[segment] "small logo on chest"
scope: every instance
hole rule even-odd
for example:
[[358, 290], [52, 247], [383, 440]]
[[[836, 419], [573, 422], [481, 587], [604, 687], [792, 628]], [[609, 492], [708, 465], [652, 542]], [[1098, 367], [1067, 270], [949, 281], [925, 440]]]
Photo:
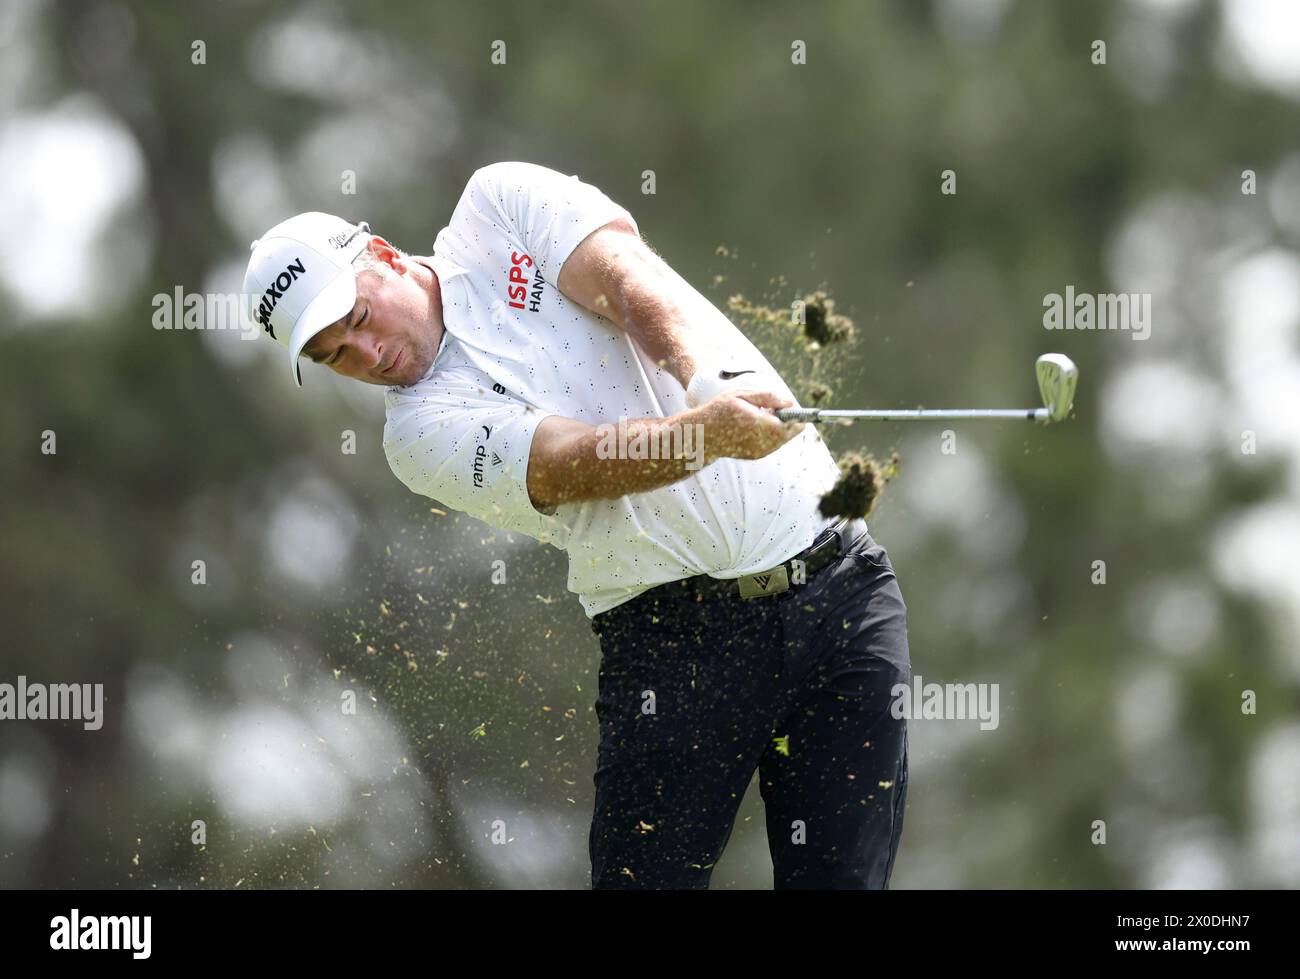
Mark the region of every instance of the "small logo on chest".
[[[475, 449], [472, 467], [472, 480], [475, 488], [482, 488], [484, 484], [484, 465], [488, 455], [488, 450], [484, 444], [477, 444]], [[480, 426], [484, 432], [484, 441], [490, 440], [491, 430], [490, 426]], [[496, 456], [495, 451], [491, 455]]]

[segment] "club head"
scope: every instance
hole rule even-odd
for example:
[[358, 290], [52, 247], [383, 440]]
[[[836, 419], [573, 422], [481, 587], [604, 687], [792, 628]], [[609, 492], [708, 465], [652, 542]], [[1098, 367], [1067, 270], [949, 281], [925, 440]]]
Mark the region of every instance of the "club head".
[[1078, 373], [1077, 367], [1068, 356], [1058, 353], [1048, 353], [1039, 357], [1036, 362], [1036, 375], [1044, 406], [1047, 411], [1047, 421], [1058, 422], [1066, 418], [1072, 406], [1077, 383]]

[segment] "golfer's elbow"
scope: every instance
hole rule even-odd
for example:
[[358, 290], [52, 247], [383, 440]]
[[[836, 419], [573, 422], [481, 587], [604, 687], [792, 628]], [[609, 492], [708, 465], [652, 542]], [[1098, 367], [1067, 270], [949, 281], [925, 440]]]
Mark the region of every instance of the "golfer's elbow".
[[581, 464], [584, 456], [594, 452], [596, 429], [582, 422], [552, 414], [541, 422], [534, 433], [527, 467], [526, 484], [531, 504], [540, 512], [552, 511], [558, 505], [598, 498], [586, 494]]

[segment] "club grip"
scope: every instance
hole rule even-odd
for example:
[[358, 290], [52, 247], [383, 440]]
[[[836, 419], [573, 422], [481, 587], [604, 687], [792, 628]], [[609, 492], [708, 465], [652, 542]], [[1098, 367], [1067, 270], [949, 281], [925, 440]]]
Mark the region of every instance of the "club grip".
[[820, 413], [819, 409], [803, 408], [786, 408], [775, 411], [776, 417], [783, 422], [818, 422]]

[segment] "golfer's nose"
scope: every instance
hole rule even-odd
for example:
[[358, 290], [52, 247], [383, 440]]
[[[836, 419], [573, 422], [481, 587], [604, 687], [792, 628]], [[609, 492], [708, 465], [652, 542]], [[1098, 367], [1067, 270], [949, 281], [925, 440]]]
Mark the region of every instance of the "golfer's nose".
[[355, 338], [354, 343], [357, 350], [357, 354], [363, 368], [371, 371], [382, 362], [383, 349], [381, 344], [374, 336], [367, 336], [363, 334]]

